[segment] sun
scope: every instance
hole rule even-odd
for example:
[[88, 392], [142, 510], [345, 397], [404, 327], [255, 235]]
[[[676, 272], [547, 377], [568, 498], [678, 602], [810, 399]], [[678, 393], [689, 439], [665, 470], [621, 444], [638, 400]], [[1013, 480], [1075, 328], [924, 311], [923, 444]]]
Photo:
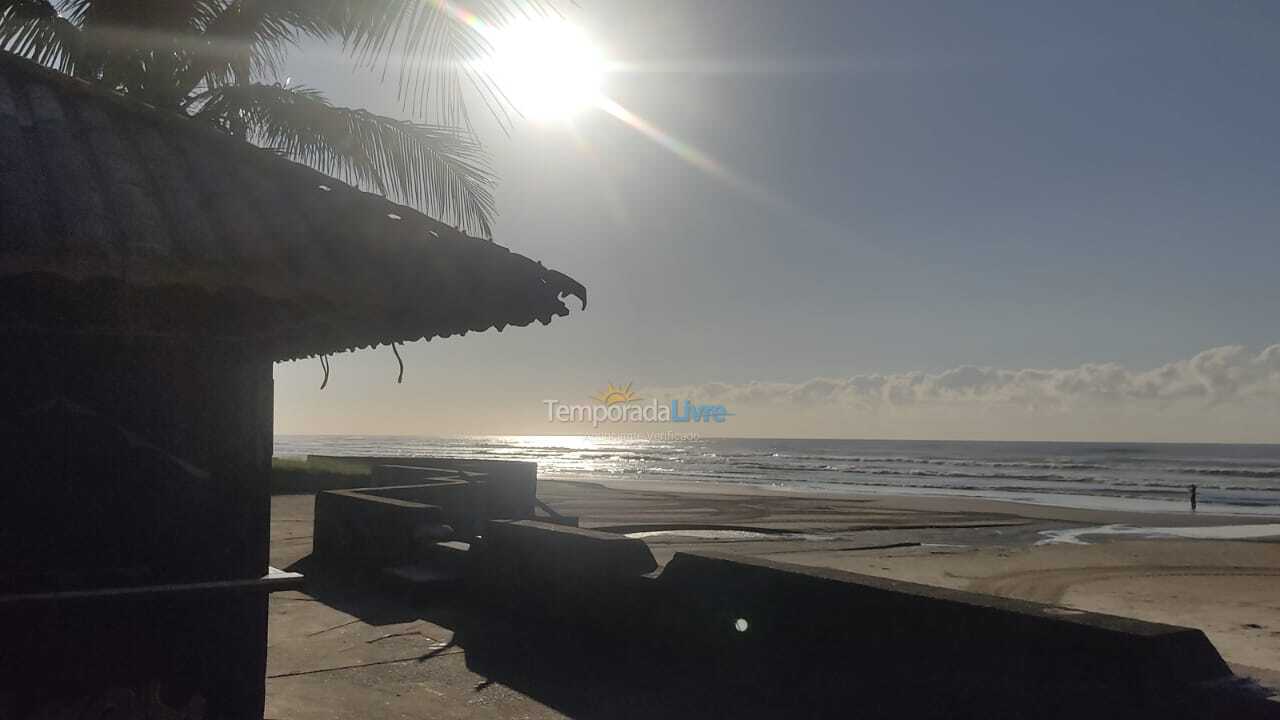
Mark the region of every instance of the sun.
[[539, 18], [519, 21], [493, 33], [492, 77], [518, 112], [533, 121], [544, 122], [568, 120], [584, 110], [596, 105], [600, 97], [605, 67], [603, 55], [581, 28], [561, 18]]
[[632, 384], [628, 382], [627, 386], [615, 387], [612, 383], [608, 383], [607, 390], [592, 398], [609, 406], [622, 403], [627, 403], [639, 399], [632, 390]]

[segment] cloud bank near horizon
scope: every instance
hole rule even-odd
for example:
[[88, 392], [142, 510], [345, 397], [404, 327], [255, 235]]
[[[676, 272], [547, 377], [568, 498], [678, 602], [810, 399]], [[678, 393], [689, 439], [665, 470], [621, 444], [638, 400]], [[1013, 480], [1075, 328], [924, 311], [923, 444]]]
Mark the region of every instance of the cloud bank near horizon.
[[1004, 369], [967, 365], [935, 373], [862, 374], [843, 378], [816, 378], [800, 383], [749, 382], [742, 384], [713, 383], [652, 389], [647, 394], [753, 407], [827, 408], [872, 413], [941, 409], [1001, 411], [1034, 416], [1068, 414], [1096, 410], [1201, 411], [1227, 407], [1280, 411], [1280, 342], [1255, 353], [1245, 346], [1233, 345], [1210, 348], [1190, 357], [1146, 370], [1129, 369], [1118, 363], [1090, 363], [1064, 369]]

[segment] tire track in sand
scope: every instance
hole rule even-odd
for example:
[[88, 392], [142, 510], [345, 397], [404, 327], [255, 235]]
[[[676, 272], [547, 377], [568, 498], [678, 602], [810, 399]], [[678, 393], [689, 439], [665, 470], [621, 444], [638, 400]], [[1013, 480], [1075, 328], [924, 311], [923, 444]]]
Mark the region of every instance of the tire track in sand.
[[1065, 593], [1074, 586], [1094, 582], [1117, 579], [1151, 577], [1211, 577], [1215, 576], [1280, 577], [1280, 568], [1261, 566], [1161, 565], [1110, 565], [1021, 571], [973, 579], [966, 589], [976, 592], [1059, 605]]

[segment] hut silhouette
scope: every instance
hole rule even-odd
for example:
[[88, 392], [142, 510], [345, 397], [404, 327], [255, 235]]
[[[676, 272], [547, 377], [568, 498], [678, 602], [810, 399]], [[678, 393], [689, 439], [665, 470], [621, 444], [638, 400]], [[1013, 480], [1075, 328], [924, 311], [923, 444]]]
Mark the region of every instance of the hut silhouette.
[[0, 718], [66, 711], [72, 716], [111, 707], [121, 716], [162, 716], [159, 707], [205, 717], [262, 717], [267, 593], [298, 580], [267, 567], [274, 362], [549, 321], [568, 314], [567, 295], [586, 301], [582, 284], [533, 260], [177, 115], [166, 113], [0, 52], [0, 436], [5, 502], [0, 503], [0, 631], [5, 639], [0, 658]]

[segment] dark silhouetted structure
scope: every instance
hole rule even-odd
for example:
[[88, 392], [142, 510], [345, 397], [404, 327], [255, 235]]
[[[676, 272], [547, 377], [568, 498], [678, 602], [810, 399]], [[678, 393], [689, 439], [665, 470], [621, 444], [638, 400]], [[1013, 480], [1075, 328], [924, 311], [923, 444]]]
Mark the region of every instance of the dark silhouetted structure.
[[4, 492], [0, 515], [0, 718], [36, 715], [162, 717], [164, 708], [195, 717], [262, 717], [267, 592], [297, 582], [297, 576], [268, 572], [268, 474], [272, 447], [273, 361], [552, 320], [568, 313], [563, 296], [586, 297], [582, 285], [541, 264], [186, 119], [170, 115], [0, 52], [0, 446]]

